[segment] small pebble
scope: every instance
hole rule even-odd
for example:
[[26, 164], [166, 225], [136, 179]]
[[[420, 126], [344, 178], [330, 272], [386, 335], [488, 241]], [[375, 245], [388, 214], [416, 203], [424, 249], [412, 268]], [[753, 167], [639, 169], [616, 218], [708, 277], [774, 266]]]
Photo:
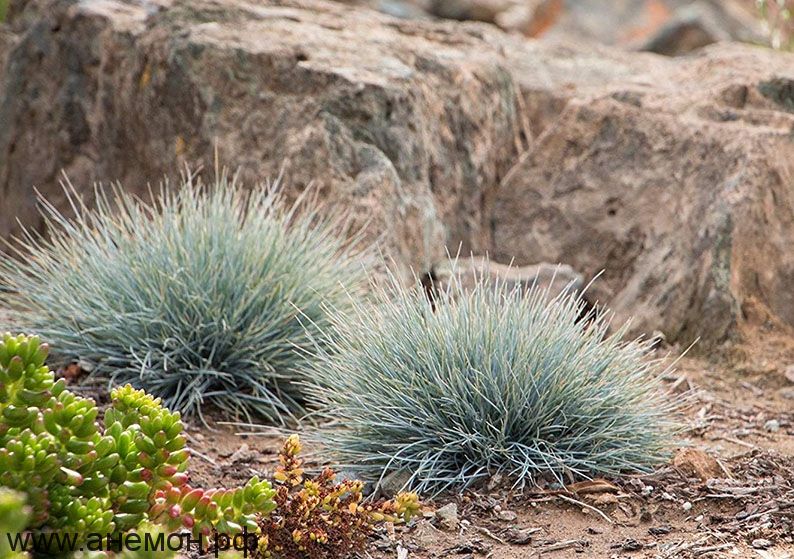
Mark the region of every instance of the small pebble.
[[772, 419], [773, 420], [768, 420], [764, 425], [764, 429], [768, 432], [773, 432], [771, 433], [778, 432], [780, 429], [780, 424], [778, 420]]
[[763, 538], [754, 539], [751, 543], [752, 547], [756, 549], [767, 549], [773, 546], [772, 541]]
[[438, 525], [443, 529], [449, 531], [454, 531], [458, 529], [459, 524], [458, 509], [456, 503], [450, 503], [438, 509], [435, 514]]
[[692, 503], [691, 503], [687, 501], [683, 503], [682, 507], [684, 511], [688, 511], [692, 509]]
[[516, 520], [517, 516], [515, 512], [508, 510], [503, 510], [498, 513], [497, 517], [501, 520], [510, 522]]
[[504, 535], [506, 540], [510, 543], [516, 545], [527, 545], [531, 543], [533, 534], [539, 530], [533, 529], [519, 530], [515, 528], [509, 528]]

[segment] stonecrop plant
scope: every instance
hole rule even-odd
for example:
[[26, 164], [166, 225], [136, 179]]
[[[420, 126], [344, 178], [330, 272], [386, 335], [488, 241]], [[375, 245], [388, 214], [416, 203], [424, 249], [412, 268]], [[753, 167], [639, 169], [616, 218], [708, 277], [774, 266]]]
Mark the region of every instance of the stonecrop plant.
[[14, 550], [6, 535], [13, 535], [21, 532], [27, 524], [28, 518], [28, 513], [23, 495], [6, 488], [0, 487], [0, 534], [2, 534], [0, 541], [0, 559], [22, 559], [25, 555]]
[[[164, 408], [160, 401], [128, 385], [112, 390], [111, 406], [104, 414], [104, 428], [98, 422], [99, 410], [93, 402], [68, 390], [63, 380], [55, 381], [53, 372], [44, 364], [48, 349], [38, 338], [5, 334], [0, 341], [0, 485], [22, 494], [30, 513], [24, 529], [34, 534], [73, 536], [72, 546], [86, 543], [92, 551], [101, 551], [102, 541], [89, 542], [91, 534], [115, 534], [137, 529], [145, 524], [153, 524], [169, 531], [189, 530], [199, 539], [214, 530], [235, 534], [245, 527], [256, 532], [258, 515], [266, 515], [275, 508], [274, 491], [269, 482], [254, 477], [245, 486], [235, 489], [201, 489], [191, 487], [188, 481], [188, 455], [180, 415]], [[58, 545], [65, 540], [35, 539], [39, 551], [56, 553], [59, 549], [41, 549], [42, 544]]]
[[297, 434], [288, 438], [279, 454], [280, 463], [274, 476], [276, 481], [275, 510], [269, 515], [259, 517], [260, 537], [257, 550], [257, 557], [283, 559], [332, 559], [363, 551], [366, 543], [377, 527], [386, 522], [403, 523], [420, 514], [421, 507], [416, 493], [404, 492], [397, 495], [391, 500], [365, 502], [363, 495], [364, 484], [359, 480], [336, 480], [336, 473], [328, 467], [317, 476], [309, 477], [304, 472], [302, 459], [298, 455], [302, 448]]
[[391, 474], [421, 492], [460, 490], [497, 473], [509, 477], [517, 486], [534, 482], [542, 475], [563, 482], [571, 479], [646, 470], [666, 458], [675, 428], [671, 415], [675, 407], [663, 395], [660, 384], [661, 362], [650, 358], [651, 342], [624, 341], [625, 328], [608, 335], [607, 319], [603, 313], [581, 322], [582, 300], [562, 294], [548, 304], [547, 295], [538, 286], [525, 293], [480, 278], [473, 289], [463, 290], [458, 278], [441, 291], [431, 303], [420, 285], [408, 289], [388, 285], [379, 291], [377, 306], [355, 302], [353, 312], [332, 318], [339, 337], [328, 344], [330, 352], [322, 349], [313, 373], [324, 385], [312, 391], [323, 415], [334, 420], [335, 428], [318, 432], [333, 457], [348, 470], [376, 480]]
[[342, 310], [363, 284], [358, 239], [342, 240], [345, 221], [333, 213], [323, 216], [304, 199], [288, 205], [274, 187], [264, 185], [248, 190], [225, 173], [218, 173], [214, 184], [206, 185], [188, 175], [176, 190], [164, 186], [150, 205], [117, 188], [96, 192], [95, 209], [88, 209], [69, 186], [66, 191], [77, 217], [69, 220], [52, 205], [42, 200], [48, 238], [29, 231], [15, 244], [14, 257], [0, 259], [0, 300], [11, 310], [13, 323], [57, 346], [59, 360], [79, 359], [97, 374], [109, 375], [116, 384], [130, 383], [161, 399], [168, 408], [188, 414], [201, 413], [203, 405], [213, 404], [231, 414], [280, 423], [303, 412], [307, 362], [313, 360], [312, 338], [331, 329], [326, 305]]

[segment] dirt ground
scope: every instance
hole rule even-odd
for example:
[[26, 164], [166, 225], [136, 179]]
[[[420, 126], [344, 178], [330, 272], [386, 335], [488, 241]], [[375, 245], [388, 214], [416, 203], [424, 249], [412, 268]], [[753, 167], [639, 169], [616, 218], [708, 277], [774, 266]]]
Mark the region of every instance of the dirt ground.
[[[425, 559], [442, 557], [512, 559], [536, 557], [655, 558], [794, 558], [794, 338], [788, 333], [763, 332], [748, 336], [749, 342], [732, 346], [707, 357], [685, 357], [665, 380], [671, 398], [686, 402], [682, 415], [683, 429], [675, 459], [652, 474], [576, 484], [564, 488], [552, 485], [516, 494], [494, 480], [493, 487], [427, 502], [424, 519], [383, 531], [367, 553], [372, 558]], [[250, 434], [251, 429], [212, 421], [208, 427], [195, 422], [188, 424], [188, 440], [192, 448], [191, 483], [201, 487], [230, 486], [244, 482], [252, 475], [269, 476], [273, 471], [282, 437], [274, 434]], [[71, 389], [95, 397], [101, 406], [108, 402], [105, 380], [86, 378], [73, 382]], [[433, 511], [452, 502], [457, 506], [457, 519], [440, 522]], [[675, 356], [681, 348], [664, 348]]]
[[[719, 355], [718, 364], [704, 358], [684, 358], [666, 381], [672, 398], [686, 399], [683, 417], [685, 428], [678, 445], [682, 450], [670, 464], [649, 475], [533, 490], [518, 494], [499, 488], [485, 489], [427, 503], [425, 518], [403, 527], [387, 530], [373, 543], [368, 555], [378, 558], [436, 558], [440, 557], [512, 559], [533, 557], [662, 558], [758, 557], [763, 559], [794, 557], [794, 346], [791, 337], [768, 334], [749, 344], [735, 346]], [[279, 436], [236, 434], [234, 426], [214, 424], [213, 430], [193, 425], [189, 440], [197, 452], [193, 462], [193, 481], [204, 486], [236, 484], [254, 474], [267, 475], [272, 472], [280, 440]], [[432, 511], [451, 502], [458, 506], [458, 522], [443, 527]]]

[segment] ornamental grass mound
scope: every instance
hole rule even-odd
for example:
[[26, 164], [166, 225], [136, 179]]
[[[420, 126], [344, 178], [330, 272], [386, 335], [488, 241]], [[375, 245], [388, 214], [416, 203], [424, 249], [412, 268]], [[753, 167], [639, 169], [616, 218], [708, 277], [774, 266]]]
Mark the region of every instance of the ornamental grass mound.
[[545, 478], [561, 481], [648, 470], [666, 458], [676, 427], [671, 417], [676, 407], [665, 398], [660, 386], [661, 361], [650, 358], [652, 342], [625, 340], [625, 327], [611, 334], [605, 313], [580, 321], [584, 303], [578, 298], [563, 294], [554, 298], [537, 286], [525, 292], [480, 278], [473, 289], [465, 290], [454, 280], [430, 302], [420, 284], [408, 289], [389, 284], [377, 292], [377, 306], [354, 301], [352, 312], [334, 314], [332, 322], [339, 337], [325, 341], [314, 364], [314, 375], [324, 386], [311, 390], [323, 414], [338, 427], [319, 432], [335, 459], [347, 469], [370, 479], [408, 479], [406, 486], [428, 493], [463, 489], [494, 474], [508, 476], [518, 487]]
[[275, 188], [265, 185], [248, 190], [224, 173], [218, 173], [214, 184], [207, 185], [189, 176], [175, 189], [164, 186], [147, 203], [117, 188], [97, 192], [93, 209], [84, 206], [72, 188], [65, 189], [77, 216], [71, 220], [45, 201], [43, 207], [48, 237], [28, 232], [14, 245], [13, 257], [0, 258], [0, 302], [12, 309], [12, 324], [50, 341], [58, 350], [56, 361], [79, 359], [97, 374], [109, 376], [114, 383], [129, 383], [161, 399], [166, 407], [188, 414], [201, 413], [202, 405], [213, 404], [229, 414], [279, 423], [303, 413], [306, 363], [314, 358], [314, 337], [331, 329], [326, 304], [343, 310], [361, 285], [358, 240], [343, 240], [344, 220], [332, 213], [321, 215], [304, 200], [288, 205]]

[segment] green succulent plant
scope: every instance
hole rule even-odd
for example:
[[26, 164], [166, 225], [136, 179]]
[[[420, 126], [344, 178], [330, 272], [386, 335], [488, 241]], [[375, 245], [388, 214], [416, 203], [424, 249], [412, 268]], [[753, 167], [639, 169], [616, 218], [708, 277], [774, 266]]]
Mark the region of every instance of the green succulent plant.
[[[105, 412], [103, 429], [98, 422], [98, 409], [92, 400], [81, 397], [68, 390], [63, 380], [55, 381], [53, 372], [45, 365], [48, 349], [38, 338], [5, 334], [0, 342], [0, 484], [26, 495], [31, 514], [25, 527], [40, 534], [79, 535], [74, 545], [79, 545], [87, 533], [109, 534], [129, 531], [149, 522], [170, 530], [188, 528], [198, 537], [216, 529], [232, 533], [244, 527], [256, 529], [256, 515], [269, 513], [275, 506], [270, 483], [253, 477], [243, 488], [205, 490], [192, 488], [187, 481], [188, 454], [180, 415], [164, 408], [159, 400], [128, 385], [114, 389], [111, 394], [112, 407]], [[55, 548], [41, 551], [59, 552]]]
[[0, 534], [2, 534], [0, 541], [0, 559], [22, 559], [26, 554], [16, 551], [12, 551], [11, 545], [6, 536], [14, 537], [25, 529], [28, 521], [29, 511], [25, 505], [23, 495], [6, 488], [0, 487]]

